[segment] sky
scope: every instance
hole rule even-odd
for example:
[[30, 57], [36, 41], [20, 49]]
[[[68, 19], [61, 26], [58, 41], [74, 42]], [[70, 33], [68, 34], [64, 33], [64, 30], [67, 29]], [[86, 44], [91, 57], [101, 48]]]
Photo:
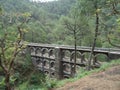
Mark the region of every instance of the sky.
[[56, 0], [32, 0], [34, 1], [38, 1], [45, 2], [54, 1], [58, 1]]

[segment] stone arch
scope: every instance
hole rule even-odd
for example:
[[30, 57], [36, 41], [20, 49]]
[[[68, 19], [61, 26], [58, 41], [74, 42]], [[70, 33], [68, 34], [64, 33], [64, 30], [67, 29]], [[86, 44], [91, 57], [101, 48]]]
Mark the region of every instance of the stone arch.
[[49, 61], [48, 60], [44, 60], [43, 62], [43, 66], [47, 68], [49, 68]]
[[30, 47], [30, 53], [33, 55], [35, 55], [36, 48], [34, 47]]
[[85, 55], [85, 58], [89, 58], [90, 52], [85, 52], [81, 55]]
[[37, 65], [38, 68], [42, 68], [43, 64], [43, 59], [40, 58], [36, 61]]
[[40, 56], [41, 54], [41, 48], [39, 47], [37, 47], [35, 53], [35, 54]]
[[49, 56], [48, 51], [48, 49], [46, 48], [42, 48], [41, 51], [41, 55], [45, 57], [48, 57]]
[[83, 55], [81, 56], [84, 56], [84, 60], [81, 62], [84, 63], [86, 66], [88, 63], [90, 52], [85, 52], [81, 54]]
[[55, 58], [55, 53], [53, 49], [49, 49], [48, 53], [50, 58]]
[[72, 51], [70, 57], [70, 61], [73, 62], [74, 62], [75, 52], [76, 51]]
[[49, 75], [49, 71], [47, 70], [46, 70], [43, 72], [47, 75]]
[[71, 65], [66, 63], [64, 63], [63, 66], [63, 72], [69, 72], [70, 74], [71, 70]]
[[70, 61], [71, 52], [68, 50], [64, 50], [64, 53], [63, 60], [68, 61]]
[[50, 68], [54, 68], [55, 66], [55, 62], [51, 61], [53, 62], [50, 62]]
[[43, 66], [46, 66], [46, 61], [47, 60], [43, 61]]
[[100, 53], [98, 53], [94, 55], [94, 59], [97, 59], [92, 61], [94, 62], [92, 63], [103, 62], [104, 62], [108, 60], [108, 55], [106, 54]]
[[[76, 63], [80, 63], [81, 57], [81, 52], [77, 51], [76, 54], [77, 54], [76, 57]], [[75, 52], [74, 50], [71, 54], [70, 59], [71, 62], [74, 62]]]

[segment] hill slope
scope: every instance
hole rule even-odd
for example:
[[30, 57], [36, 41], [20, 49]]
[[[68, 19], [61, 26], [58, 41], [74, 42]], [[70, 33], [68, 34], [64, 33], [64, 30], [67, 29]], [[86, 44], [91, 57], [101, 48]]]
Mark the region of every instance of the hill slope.
[[72, 83], [73, 82], [68, 83], [64, 86], [60, 88], [54, 89], [52, 90], [120, 90], [120, 65], [116, 65], [118, 66], [114, 66], [110, 68], [105, 71], [100, 72], [92, 74], [93, 75], [87, 76], [77, 81]]

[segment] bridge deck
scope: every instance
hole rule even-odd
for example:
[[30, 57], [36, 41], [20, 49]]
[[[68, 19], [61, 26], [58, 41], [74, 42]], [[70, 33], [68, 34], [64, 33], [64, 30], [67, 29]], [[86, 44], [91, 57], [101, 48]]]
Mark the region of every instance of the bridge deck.
[[[34, 43], [31, 43], [27, 44], [28, 46], [37, 47], [52, 48], [60, 48], [66, 50], [74, 50], [74, 46], [66, 45], [62, 45], [50, 44], [46, 44]], [[120, 55], [120, 49], [118, 48], [101, 48], [95, 47], [94, 52], [103, 53], [107, 53], [116, 54]], [[77, 50], [79, 50], [87, 52], [91, 52], [91, 47], [81, 46], [77, 46]]]

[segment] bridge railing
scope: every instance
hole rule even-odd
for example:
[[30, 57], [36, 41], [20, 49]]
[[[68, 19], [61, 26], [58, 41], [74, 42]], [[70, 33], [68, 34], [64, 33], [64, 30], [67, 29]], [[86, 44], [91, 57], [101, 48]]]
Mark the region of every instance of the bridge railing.
[[[35, 46], [48, 47], [54, 47], [52, 48], [56, 47], [65, 48], [71, 49], [74, 49], [74, 46], [67, 45], [63, 45], [51, 44], [44, 44], [34, 43], [30, 43], [26, 45], [31, 46]], [[97, 50], [106, 51], [116, 52], [120, 52], [120, 49], [118, 48], [103, 48], [95, 47], [96, 52]], [[77, 46], [77, 49], [82, 49], [91, 50], [93, 48], [91, 47], [81, 46]]]

